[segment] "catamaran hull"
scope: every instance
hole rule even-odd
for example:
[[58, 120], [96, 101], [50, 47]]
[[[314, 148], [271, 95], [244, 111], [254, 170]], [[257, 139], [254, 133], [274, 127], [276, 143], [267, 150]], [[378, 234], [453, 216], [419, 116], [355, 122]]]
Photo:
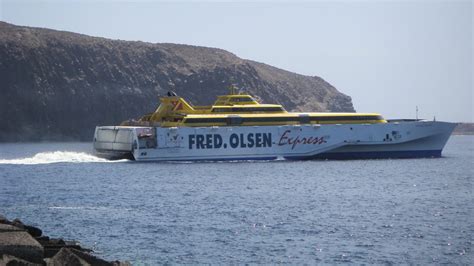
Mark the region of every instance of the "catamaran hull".
[[113, 159], [120, 159], [125, 158], [140, 161], [168, 161], [223, 160], [273, 160], [282, 158], [292, 160], [325, 159], [356, 159], [401, 158], [439, 157], [456, 124], [452, 123], [430, 121], [399, 122], [372, 124], [351, 124], [266, 126], [222, 127], [180, 127], [174, 128], [152, 127], [139, 127], [107, 126], [97, 127], [94, 136], [94, 148], [98, 156]]

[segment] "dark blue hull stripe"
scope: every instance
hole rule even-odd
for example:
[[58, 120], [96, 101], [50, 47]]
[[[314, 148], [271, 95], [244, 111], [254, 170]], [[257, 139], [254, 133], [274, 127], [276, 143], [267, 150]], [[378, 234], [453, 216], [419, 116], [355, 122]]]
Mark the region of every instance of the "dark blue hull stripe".
[[[332, 152], [319, 154], [311, 156], [285, 156], [284, 158], [288, 160], [301, 160], [322, 159], [339, 160], [362, 159], [371, 159], [404, 158], [424, 158], [441, 157], [441, 150], [417, 150], [413, 151], [382, 151], [360, 152]], [[223, 158], [201, 159], [185, 159], [182, 161], [226, 161], [249, 160], [274, 160], [278, 157], [239, 157], [237, 158]], [[101, 157], [106, 157], [109, 159], [133, 159], [133, 156], [127, 157], [123, 156], [117, 156], [117, 158], [113, 158], [109, 155], [110, 156], [98, 156]], [[169, 159], [169, 161], [179, 161], [183, 160], [175, 159]]]
[[[217, 158], [197, 159], [161, 159], [159, 160], [164, 161], [177, 162], [182, 161], [186, 162], [187, 161], [204, 161], [202, 162], [210, 161], [208, 162], [215, 161], [252, 161], [263, 160], [268, 161], [277, 159], [277, 157], [240, 157], [236, 158]], [[153, 158], [151, 158], [147, 160], [141, 159], [140, 162], [155, 161], [157, 160]]]
[[[287, 156], [283, 158], [291, 160], [302, 160], [321, 159], [340, 160], [363, 159], [368, 159], [411, 158], [424, 158], [441, 157], [441, 150], [418, 150], [414, 151], [388, 151], [366, 152], [351, 152], [325, 153], [319, 154], [312, 156]], [[225, 158], [203, 159], [191, 159], [188, 161], [220, 161], [257, 160], [274, 160], [278, 157], [240, 157], [238, 158]]]
[[[441, 157], [441, 150], [420, 150], [416, 151], [381, 151], [359, 152], [333, 152], [323, 153], [311, 156], [285, 156], [284, 158], [288, 160], [313, 160], [317, 159], [340, 160], [374, 159], [384, 159], [419, 158], [426, 158]], [[277, 157], [239, 157], [237, 158], [216, 158], [200, 159], [196, 159], [182, 160], [185, 161], [249, 161], [262, 160], [269, 161], [277, 159]], [[169, 161], [182, 161], [175, 159], [169, 159]]]
[[441, 157], [441, 150], [416, 150], [414, 151], [381, 151], [359, 152], [339, 152], [325, 153], [319, 154], [312, 156], [291, 156], [285, 157], [285, 159], [294, 160], [324, 159], [338, 160], [359, 159], [375, 159], [398, 158], [422, 158]]
[[276, 157], [246, 157], [248, 158], [242, 157], [238, 157], [240, 158], [225, 158], [219, 159], [221, 158], [207, 159], [192, 159], [192, 161], [238, 161], [245, 160], [243, 161], [250, 160], [248, 161], [261, 160], [275, 160], [278, 158]]

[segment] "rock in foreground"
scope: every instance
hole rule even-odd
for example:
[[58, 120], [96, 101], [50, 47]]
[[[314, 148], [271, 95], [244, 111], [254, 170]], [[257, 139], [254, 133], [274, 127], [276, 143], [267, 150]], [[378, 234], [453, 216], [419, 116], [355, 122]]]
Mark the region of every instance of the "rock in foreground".
[[92, 265], [130, 265], [130, 263], [117, 261], [109, 262], [91, 255], [91, 250], [83, 248], [74, 241], [66, 241], [62, 239], [53, 239], [42, 235], [42, 231], [38, 228], [31, 226], [25, 225], [18, 219], [11, 221], [0, 215], [0, 265], [23, 265], [27, 266], [32, 265], [75, 265], [79, 266]]

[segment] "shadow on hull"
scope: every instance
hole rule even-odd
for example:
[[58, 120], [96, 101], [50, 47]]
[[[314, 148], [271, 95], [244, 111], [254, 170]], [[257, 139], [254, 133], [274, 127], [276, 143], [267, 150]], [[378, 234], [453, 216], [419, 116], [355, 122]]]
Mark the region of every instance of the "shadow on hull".
[[288, 160], [347, 160], [380, 159], [398, 159], [421, 158], [440, 158], [442, 150], [418, 150], [416, 151], [379, 151], [357, 152], [339, 152], [325, 153], [319, 154], [312, 156], [307, 156], [303, 157], [299, 156], [289, 156], [284, 158]]
[[96, 151], [95, 154], [95, 156], [109, 160], [121, 160], [125, 159], [130, 160], [135, 160], [134, 156], [133, 156], [132, 152], [126, 152], [108, 151]]
[[[373, 152], [375, 151], [367, 152], [339, 152], [325, 153], [312, 156], [288, 156], [282, 157], [286, 160], [353, 160], [376, 159], [400, 159], [423, 158], [438, 158], [442, 157], [441, 150], [421, 150], [417, 151], [387, 151]], [[120, 160], [124, 159], [131, 160], [135, 160], [131, 152], [97, 152], [95, 156], [109, 160]], [[240, 160], [244, 161], [261, 160], [271, 161], [277, 159], [277, 157], [267, 157], [263, 158], [243, 158], [221, 159], [217, 158], [213, 159], [192, 160], [195, 161], [236, 161]], [[181, 161], [179, 160], [169, 160], [172, 161]]]

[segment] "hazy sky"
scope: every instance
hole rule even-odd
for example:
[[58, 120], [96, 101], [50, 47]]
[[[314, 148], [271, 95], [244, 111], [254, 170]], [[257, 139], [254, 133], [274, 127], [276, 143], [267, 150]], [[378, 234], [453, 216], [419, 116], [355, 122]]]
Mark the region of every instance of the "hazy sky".
[[244, 58], [262, 62], [297, 73], [320, 76], [335, 86], [338, 90], [351, 96], [357, 112], [380, 112], [388, 118], [414, 118], [415, 106], [419, 106], [420, 117], [448, 121], [474, 121], [473, 104], [473, 3], [469, 1], [312, 1], [260, 1], [252, 3], [248, 1], [233, 2], [229, 1], [114, 1], [110, 0], [94, 1], [38, 1], [0, 0], [0, 20], [15, 24], [64, 30], [114, 39], [180, 43], [222, 48]]

